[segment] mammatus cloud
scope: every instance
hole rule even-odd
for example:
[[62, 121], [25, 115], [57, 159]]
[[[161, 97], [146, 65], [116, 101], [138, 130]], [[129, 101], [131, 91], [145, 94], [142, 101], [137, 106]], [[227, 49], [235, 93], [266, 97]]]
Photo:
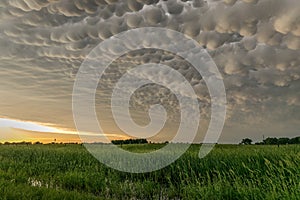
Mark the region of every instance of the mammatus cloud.
[[[169, 28], [183, 33], [191, 37], [208, 50], [223, 76], [227, 92], [228, 104], [228, 116], [223, 141], [238, 140], [244, 136], [241, 130], [245, 130], [245, 135], [253, 132], [255, 139], [262, 134], [271, 135], [281, 134], [296, 135], [299, 128], [300, 47], [300, 8], [298, 0], [189, 0], [182, 1], [178, 0], [161, 1], [157, 0], [30, 0], [1, 0], [0, 6], [0, 115], [4, 117], [55, 124], [59, 127], [74, 129], [71, 98], [74, 78], [82, 62], [88, 53], [102, 41], [118, 33], [135, 28], [152, 26]], [[103, 88], [100, 83], [97, 104], [99, 114], [108, 107], [109, 90], [116, 78], [129, 68], [150, 62], [168, 65], [182, 73], [191, 83], [201, 102], [202, 125], [200, 129], [204, 130], [210, 115], [210, 100], [205, 83], [191, 66], [178, 57], [166, 52], [147, 50], [142, 50], [129, 53], [116, 60], [106, 73], [105, 79], [107, 88]], [[177, 119], [178, 104], [169, 90], [155, 85], [151, 85], [140, 89], [132, 98], [132, 110], [139, 110], [137, 116], [144, 115], [151, 104], [162, 103], [170, 114], [170, 124]], [[118, 129], [110, 130], [114, 124], [110, 116], [102, 115], [109, 131], [118, 133]], [[141, 124], [148, 122], [137, 117]], [[117, 50], [112, 46], [109, 50], [113, 52]], [[138, 75], [147, 78], [147, 73]], [[253, 127], [258, 127], [256, 131]]]

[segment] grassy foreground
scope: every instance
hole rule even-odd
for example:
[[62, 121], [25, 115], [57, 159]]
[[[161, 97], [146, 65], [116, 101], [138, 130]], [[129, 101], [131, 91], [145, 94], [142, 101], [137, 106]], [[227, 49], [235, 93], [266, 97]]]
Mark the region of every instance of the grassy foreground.
[[[138, 174], [123, 173], [109, 168], [99, 162], [91, 156], [82, 145], [21, 145], [17, 146], [9, 145], [0, 145], [0, 199], [7, 199], [210, 199], [300, 199], [300, 145], [274, 146], [259, 146], [219, 145], [204, 159], [197, 158], [200, 145], [193, 145], [181, 158], [171, 165], [161, 170], [152, 173]], [[147, 145], [128, 145], [122, 147], [131, 151], [140, 151], [159, 148], [159, 145], [149, 144]]]

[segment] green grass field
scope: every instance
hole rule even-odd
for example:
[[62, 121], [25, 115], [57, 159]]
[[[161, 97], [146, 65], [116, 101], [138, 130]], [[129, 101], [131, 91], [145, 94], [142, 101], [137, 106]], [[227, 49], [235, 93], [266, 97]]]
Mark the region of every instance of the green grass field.
[[[0, 199], [210, 199], [300, 199], [300, 145], [272, 146], [261, 146], [251, 145], [247, 146], [237, 145], [219, 145], [204, 159], [197, 158], [200, 145], [193, 145], [181, 158], [171, 165], [159, 171], [142, 174], [133, 174], [121, 172], [111, 169], [100, 163], [90, 155], [88, 151], [81, 145], [60, 145], [0, 145]], [[141, 152], [159, 148], [162, 146], [155, 144], [146, 145], [122, 145], [127, 150]]]

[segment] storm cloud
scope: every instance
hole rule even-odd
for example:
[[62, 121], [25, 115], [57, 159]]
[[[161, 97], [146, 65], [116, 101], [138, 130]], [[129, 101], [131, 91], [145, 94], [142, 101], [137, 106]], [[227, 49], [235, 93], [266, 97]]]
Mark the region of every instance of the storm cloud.
[[[72, 93], [74, 80], [80, 66], [88, 54], [101, 42], [119, 33], [136, 28], [147, 27], [162, 27], [181, 32], [194, 39], [206, 49], [218, 67], [224, 79], [227, 94], [228, 114], [222, 141], [237, 141], [252, 133], [255, 140], [264, 135], [276, 136], [282, 134], [293, 136], [298, 133], [300, 121], [300, 7], [298, 0], [183, 0], [171, 0], [165, 1], [151, 0], [3, 0], [0, 3], [0, 117], [54, 124], [59, 128], [74, 129], [72, 114]], [[197, 92], [201, 107], [202, 122], [200, 132], [206, 128], [210, 113], [210, 97], [202, 77], [188, 64], [176, 55], [158, 50], [141, 50], [128, 53], [114, 62], [106, 73], [105, 79], [108, 89], [113, 86], [115, 79], [123, 73], [125, 69], [150, 62], [168, 65], [182, 73]], [[141, 89], [132, 97], [132, 107], [138, 111], [137, 116], [144, 115], [151, 104], [163, 104], [170, 115], [170, 123], [177, 120], [178, 102], [168, 89], [150, 84], [147, 88]], [[97, 112], [102, 113], [108, 106], [109, 94], [97, 93]], [[108, 132], [114, 133], [118, 132], [110, 115], [102, 116]], [[142, 119], [139, 124], [145, 124]], [[147, 73], [140, 76], [147, 77]], [[99, 89], [103, 89], [100, 82]]]

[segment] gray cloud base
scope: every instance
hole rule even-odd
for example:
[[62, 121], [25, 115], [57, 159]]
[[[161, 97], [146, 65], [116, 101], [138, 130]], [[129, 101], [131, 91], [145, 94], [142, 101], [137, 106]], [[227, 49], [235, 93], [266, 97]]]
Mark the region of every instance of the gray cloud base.
[[[127, 0], [92, 0], [86, 1], [74, 0], [2, 0], [0, 4], [0, 104], [1, 116], [24, 120], [50, 123], [65, 128], [74, 128], [72, 116], [71, 98], [74, 79], [81, 63], [92, 49], [102, 41], [118, 33], [135, 28], [153, 26], [169, 28], [186, 34], [208, 49], [224, 78], [228, 101], [228, 116], [223, 141], [238, 140], [246, 134], [253, 133], [255, 138], [261, 137], [261, 134], [272, 135], [286, 134], [291, 136], [296, 135], [299, 128], [300, 85], [299, 81], [300, 77], [300, 9], [298, 0], [216, 0], [204, 1], [200, 0], [188, 1]], [[204, 82], [201, 77], [193, 71], [192, 67], [181, 59], [167, 52], [142, 50], [126, 54], [115, 61], [108, 72], [105, 80], [109, 81], [109, 73], [120, 74], [129, 67], [150, 62], [170, 65], [184, 75], [190, 81], [202, 104], [201, 111], [203, 118], [203, 129], [205, 129], [210, 112], [210, 99]], [[172, 113], [176, 113], [176, 103], [169, 91], [161, 88], [157, 94], [157, 86], [149, 86], [148, 94], [141, 90], [133, 96], [133, 107], [145, 109], [144, 101], [152, 103], [151, 97], [163, 97], [161, 100]], [[106, 108], [106, 99], [98, 99], [98, 109]], [[118, 51], [115, 46], [107, 49], [112, 52]], [[108, 116], [107, 127], [113, 124]], [[109, 131], [118, 132], [117, 128]], [[142, 119], [140, 123], [145, 123]]]

